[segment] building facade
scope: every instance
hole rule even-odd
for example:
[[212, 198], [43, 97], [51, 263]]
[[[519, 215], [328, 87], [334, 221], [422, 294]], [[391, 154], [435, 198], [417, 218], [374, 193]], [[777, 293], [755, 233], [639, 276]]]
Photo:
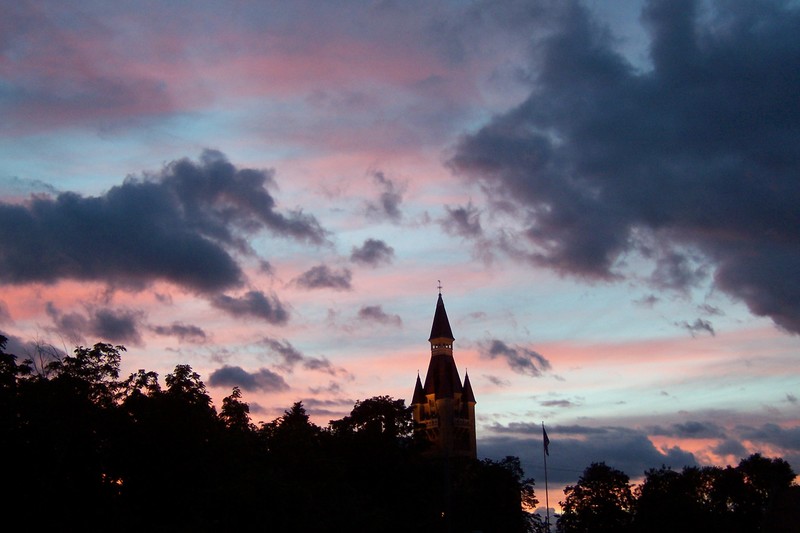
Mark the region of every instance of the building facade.
[[440, 291], [438, 298], [429, 340], [431, 348], [431, 356], [425, 379], [424, 386], [418, 374], [412, 404], [416, 432], [422, 432], [424, 437], [431, 445], [429, 452], [430, 456], [449, 457], [464, 457], [477, 458], [475, 409], [476, 401], [468, 375], [461, 381], [453, 354], [454, 339]]

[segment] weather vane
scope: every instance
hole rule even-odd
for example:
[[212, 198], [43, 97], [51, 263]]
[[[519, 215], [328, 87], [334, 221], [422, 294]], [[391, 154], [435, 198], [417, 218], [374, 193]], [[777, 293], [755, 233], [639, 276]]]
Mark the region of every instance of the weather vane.
[[442, 286], [441, 284], [441, 280], [437, 280], [438, 282], [438, 283], [437, 287], [440, 295], [441, 295]]

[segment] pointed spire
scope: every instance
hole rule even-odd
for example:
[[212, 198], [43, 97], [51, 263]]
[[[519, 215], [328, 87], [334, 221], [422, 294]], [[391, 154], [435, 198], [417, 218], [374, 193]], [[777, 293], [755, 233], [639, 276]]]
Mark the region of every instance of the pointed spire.
[[465, 377], [463, 386], [462, 399], [467, 402], [477, 403], [474, 395], [468, 375], [465, 371]]
[[414, 393], [412, 400], [411, 405], [419, 404], [423, 404], [427, 403], [427, 400], [425, 394], [420, 377], [418, 372]]
[[438, 298], [434, 317], [430, 336], [428, 340], [431, 341], [438, 338], [445, 338], [453, 341], [454, 339], [447, 315], [444, 305], [441, 293], [440, 291]]

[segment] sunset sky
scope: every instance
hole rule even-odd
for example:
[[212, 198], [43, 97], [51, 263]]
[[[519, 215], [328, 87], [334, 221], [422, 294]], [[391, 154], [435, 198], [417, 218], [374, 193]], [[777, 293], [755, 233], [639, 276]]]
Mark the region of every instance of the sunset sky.
[[200, 373], [218, 408], [235, 385], [241, 388], [255, 423], [272, 420], [298, 400], [320, 426], [348, 414], [356, 400], [382, 395], [410, 400], [418, 371], [424, 376], [430, 354], [428, 337], [440, 283], [455, 338], [454, 354], [462, 377], [467, 370], [477, 399], [479, 457], [520, 456], [543, 501], [541, 422], [551, 440], [548, 467], [551, 507], [592, 461], [603, 461], [637, 479], [649, 467], [736, 463], [753, 452], [786, 459], [800, 472], [800, 29], [800, 5], [790, 1], [492, 1], [98, 2], [3, 2], [0, 12], [0, 329], [10, 340], [8, 351], [24, 357], [42, 342], [64, 350], [101, 341], [124, 345], [123, 376], [142, 368], [165, 376], [181, 363]]

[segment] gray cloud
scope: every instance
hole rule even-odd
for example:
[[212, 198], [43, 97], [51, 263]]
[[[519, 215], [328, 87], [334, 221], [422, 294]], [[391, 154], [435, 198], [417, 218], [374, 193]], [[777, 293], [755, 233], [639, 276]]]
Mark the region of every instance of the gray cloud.
[[4, 301], [0, 300], [0, 324], [6, 323], [12, 321], [11, 316], [7, 305]]
[[256, 372], [250, 373], [238, 366], [225, 366], [214, 371], [210, 376], [208, 382], [210, 386], [221, 387], [230, 387], [237, 386], [246, 391], [277, 392], [284, 391], [290, 388], [283, 377], [265, 368], [260, 369]]
[[396, 223], [402, 219], [402, 213], [400, 209], [403, 199], [403, 189], [397, 185], [381, 171], [374, 171], [372, 175], [373, 180], [379, 187], [381, 191], [377, 202], [367, 202], [367, 216], [380, 220], [386, 219]]
[[481, 356], [491, 359], [501, 358], [505, 359], [511, 369], [518, 373], [533, 376], [539, 376], [545, 371], [550, 370], [551, 366], [549, 361], [545, 357], [538, 353], [522, 346], [510, 346], [502, 341], [493, 338], [492, 340], [479, 343]]
[[88, 337], [95, 341], [140, 345], [142, 341], [139, 326], [143, 316], [142, 311], [87, 306], [85, 314], [78, 312], [65, 313], [58, 309], [51, 301], [46, 304], [47, 313], [53, 321], [55, 330], [72, 342], [79, 343]]
[[738, 426], [736, 429], [743, 438], [768, 443], [788, 451], [794, 452], [795, 456], [800, 455], [800, 426], [791, 427], [785, 428], [773, 423], [769, 423], [753, 427], [747, 426]]
[[34, 346], [33, 343], [23, 341], [21, 338], [7, 332], [0, 330], [0, 335], [6, 337], [7, 343], [4, 352], [18, 356], [18, 362], [26, 357], [28, 357]]
[[652, 294], [650, 294], [633, 301], [633, 303], [646, 308], [654, 308], [655, 304], [659, 302], [659, 298]]
[[677, 322], [674, 324], [690, 332], [692, 336], [695, 336], [699, 333], [705, 332], [713, 336], [716, 334], [712, 324], [705, 319], [697, 318], [694, 322], [690, 323], [686, 321]]
[[198, 162], [182, 159], [166, 165], [160, 172], [139, 178], [130, 177], [101, 196], [86, 197], [68, 191], [55, 197], [33, 196], [24, 204], [0, 204], [0, 283], [55, 282], [62, 279], [95, 280], [130, 286], [141, 286], [159, 278], [199, 292], [213, 292], [242, 285], [244, 275], [231, 252], [250, 252], [245, 237], [260, 230], [314, 244], [323, 244], [326, 234], [314, 217], [298, 211], [281, 214], [275, 208], [275, 201], [265, 187], [273, 180], [273, 171], [238, 169], [219, 152], [206, 150]]
[[374, 306], [365, 306], [360, 309], [358, 313], [358, 317], [363, 320], [377, 322], [382, 324], [398, 326], [402, 326], [402, 318], [398, 315], [392, 315], [385, 313], [380, 305]]
[[568, 400], [548, 400], [540, 402], [543, 407], [559, 407], [566, 408], [573, 407], [577, 405], [575, 402]]
[[649, 433], [654, 435], [684, 438], [706, 439], [711, 438], [726, 438], [726, 431], [720, 426], [712, 422], [688, 421], [684, 423], [677, 423], [666, 427], [662, 426], [655, 426], [648, 429]]
[[338, 394], [342, 392], [342, 388], [337, 382], [331, 381], [327, 386], [309, 387], [309, 391], [313, 394], [319, 394], [323, 393], [332, 394]]
[[615, 49], [616, 41], [608, 29], [600, 26], [578, 2], [560, 3], [550, 17], [552, 32], [542, 32], [531, 57], [532, 91], [524, 102], [461, 139], [449, 164], [458, 173], [479, 183], [493, 205], [511, 205], [526, 228], [505, 243], [513, 246], [514, 255], [567, 274], [594, 279], [619, 279], [625, 275], [624, 256], [637, 252], [654, 261], [653, 282], [660, 287], [682, 290], [710, 275], [715, 287], [744, 301], [755, 315], [770, 317], [779, 326], [794, 333], [800, 332], [800, 283], [795, 275], [800, 269], [800, 131], [800, 42], [795, 35], [800, 23], [800, 8], [788, 0], [756, 3], [713, 1], [703, 5], [702, 21], [698, 1], [653, 0], [647, 3], [642, 16], [651, 37], [649, 66], [633, 65]]
[[345, 268], [335, 271], [326, 265], [318, 265], [313, 267], [296, 278], [294, 282], [300, 287], [308, 289], [319, 289], [328, 288], [338, 290], [351, 290], [351, 284], [352, 274], [349, 269]]
[[505, 387], [510, 385], [510, 381], [497, 376], [484, 374], [483, 377], [492, 384], [496, 386]]
[[723, 316], [726, 314], [721, 309], [715, 306], [711, 305], [707, 303], [703, 303], [698, 306], [698, 309], [705, 314], [709, 316]]
[[262, 291], [250, 290], [242, 296], [237, 298], [222, 294], [212, 296], [210, 300], [211, 304], [215, 307], [238, 317], [245, 316], [251, 316], [265, 320], [270, 323], [278, 325], [282, 325], [287, 323], [289, 319], [289, 314], [285, 307], [275, 295], [266, 296]]
[[352, 262], [373, 266], [377, 266], [384, 263], [389, 265], [394, 257], [394, 249], [381, 240], [371, 239], [367, 239], [361, 247], [353, 247], [350, 258]]
[[747, 450], [739, 441], [732, 439], [725, 439], [713, 448], [713, 452], [724, 456], [731, 455], [742, 458], [748, 455]]
[[151, 326], [150, 330], [157, 334], [165, 336], [173, 336], [185, 342], [196, 343], [203, 343], [207, 340], [207, 336], [204, 330], [197, 326], [184, 324], [179, 322], [175, 322], [167, 326]]
[[483, 232], [480, 220], [480, 211], [471, 202], [467, 205], [453, 208], [445, 206], [447, 216], [440, 221], [440, 223], [445, 231], [450, 234], [467, 238], [476, 238], [482, 236]]
[[298, 350], [288, 341], [266, 337], [259, 342], [268, 348], [273, 355], [277, 357], [278, 361], [278, 365], [280, 369], [288, 372], [293, 372], [296, 366], [299, 365], [308, 370], [313, 370], [322, 372], [333, 375], [342, 374], [347, 374], [345, 370], [336, 367], [327, 359], [323, 357], [313, 357], [307, 356]]

